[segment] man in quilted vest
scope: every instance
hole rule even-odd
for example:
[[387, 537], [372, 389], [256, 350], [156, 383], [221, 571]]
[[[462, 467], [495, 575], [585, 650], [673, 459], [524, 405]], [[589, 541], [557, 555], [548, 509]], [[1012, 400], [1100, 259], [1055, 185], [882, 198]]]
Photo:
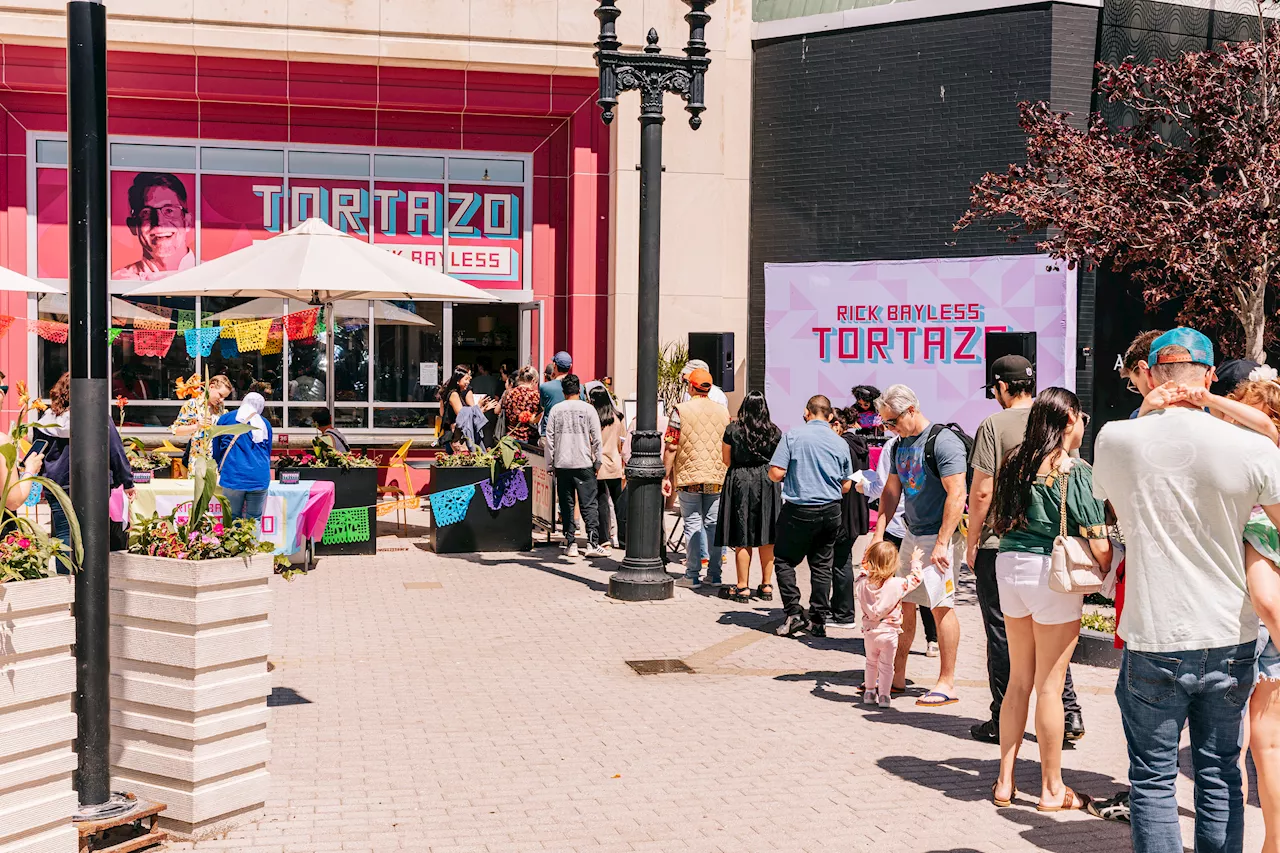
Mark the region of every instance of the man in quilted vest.
[[691, 398], [677, 405], [671, 416], [665, 435], [666, 448], [664, 458], [666, 473], [663, 483], [663, 495], [677, 491], [687, 540], [686, 548], [687, 556], [685, 576], [675, 582], [680, 586], [694, 589], [700, 586], [701, 555], [704, 539], [709, 558], [707, 582], [713, 585], [721, 584], [722, 548], [715, 543], [720, 494], [726, 471], [722, 449], [724, 432], [730, 420], [728, 410], [708, 397], [714, 381], [708, 371], [696, 368], [688, 377]]

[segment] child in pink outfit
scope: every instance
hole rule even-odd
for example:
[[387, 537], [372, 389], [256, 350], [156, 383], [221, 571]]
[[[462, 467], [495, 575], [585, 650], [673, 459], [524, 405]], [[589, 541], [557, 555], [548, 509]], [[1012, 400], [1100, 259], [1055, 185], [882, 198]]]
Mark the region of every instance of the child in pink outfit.
[[855, 580], [856, 595], [862, 615], [862, 627], [866, 659], [863, 703], [889, 707], [895, 658], [902, 624], [902, 599], [921, 584], [923, 552], [918, 548], [912, 553], [911, 572], [908, 577], [895, 577], [899, 562], [897, 547], [889, 542], [879, 542], [868, 549]]

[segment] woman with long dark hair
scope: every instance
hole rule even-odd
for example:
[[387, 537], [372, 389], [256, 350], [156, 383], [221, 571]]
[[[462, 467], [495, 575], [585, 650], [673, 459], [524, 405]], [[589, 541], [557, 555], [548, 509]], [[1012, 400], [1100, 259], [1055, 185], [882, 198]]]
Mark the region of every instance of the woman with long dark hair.
[[998, 474], [991, 512], [992, 527], [1001, 537], [995, 571], [1004, 615], [1010, 659], [1010, 675], [1000, 717], [1001, 760], [998, 779], [991, 788], [996, 806], [1008, 806], [1017, 794], [1014, 773], [1019, 749], [1024, 737], [1031, 692], [1037, 696], [1035, 728], [1041, 763], [1040, 811], [1061, 811], [1085, 807], [1089, 801], [1065, 786], [1060, 772], [1065, 720], [1061, 700], [1066, 670], [1079, 636], [1084, 596], [1051, 590], [1048, 579], [1053, 544], [1061, 529], [1061, 510], [1065, 493], [1067, 535], [1085, 537], [1099, 565], [1110, 566], [1111, 554], [1102, 502], [1094, 498], [1090, 465], [1070, 455], [1080, 447], [1088, 420], [1075, 393], [1057, 387], [1043, 390], [1031, 408], [1024, 442], [1007, 457]]
[[465, 436], [457, 426], [458, 417], [464, 408], [475, 405], [475, 399], [470, 389], [471, 372], [467, 365], [456, 365], [451, 376], [438, 391], [438, 398], [441, 404], [441, 444], [447, 453], [466, 452], [470, 447]]
[[768, 475], [769, 462], [781, 438], [781, 431], [771, 420], [769, 409], [763, 393], [753, 391], [742, 401], [737, 417], [725, 429], [722, 448], [723, 460], [728, 467], [722, 487], [715, 545], [735, 548], [737, 584], [728, 590], [728, 598], [739, 603], [749, 603], [751, 595], [749, 580], [753, 549], [759, 549], [763, 581], [754, 594], [763, 601], [773, 601], [773, 566], [777, 521], [782, 505], [780, 484], [772, 481]]
[[607, 550], [618, 541], [617, 532], [610, 525], [610, 509], [616, 510], [621, 492], [624, 469], [621, 455], [623, 441], [626, 431], [622, 414], [618, 412], [606, 387], [602, 385], [596, 385], [589, 391], [589, 401], [597, 411], [601, 426], [601, 449], [602, 463], [597, 472], [597, 499], [598, 525], [601, 547]]

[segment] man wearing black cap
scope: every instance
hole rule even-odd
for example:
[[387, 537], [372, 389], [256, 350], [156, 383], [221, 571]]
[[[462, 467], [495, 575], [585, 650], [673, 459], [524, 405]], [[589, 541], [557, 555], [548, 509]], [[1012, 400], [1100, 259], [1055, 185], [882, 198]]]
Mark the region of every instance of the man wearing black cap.
[[[1010, 666], [1008, 644], [995, 571], [999, 539], [986, 523], [1001, 462], [1007, 454], [1023, 442], [1036, 389], [1034, 367], [1021, 355], [1006, 355], [996, 360], [992, 367], [994, 379], [993, 393], [1002, 410], [986, 418], [977, 429], [972, 460], [974, 473], [969, 495], [969, 524], [967, 540], [967, 562], [975, 573], [977, 594], [987, 639], [987, 663], [991, 696], [991, 720], [971, 726], [971, 735], [977, 740], [999, 744], [999, 715], [1009, 678]], [[1077, 740], [1085, 734], [1082, 716], [1068, 670], [1063, 696], [1066, 740]]]

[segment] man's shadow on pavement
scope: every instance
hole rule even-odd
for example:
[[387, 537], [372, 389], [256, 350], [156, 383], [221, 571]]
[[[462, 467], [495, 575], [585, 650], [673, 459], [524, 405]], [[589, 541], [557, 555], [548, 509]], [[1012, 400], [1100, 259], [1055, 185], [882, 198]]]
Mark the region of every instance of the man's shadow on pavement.
[[[1031, 846], [1054, 853], [1076, 853], [1083, 849], [1100, 849], [1105, 845], [1117, 850], [1128, 850], [1131, 842], [1129, 825], [1095, 818], [1082, 819], [1075, 816], [1060, 820], [1059, 815], [1036, 812], [1035, 807], [1039, 792], [1040, 765], [1036, 762], [1019, 758], [1016, 770], [1017, 779], [1022, 780], [1022, 790], [1011, 807], [998, 809], [1000, 816], [1028, 827], [1019, 834]], [[995, 781], [999, 766], [998, 759], [957, 758], [933, 760], [907, 755], [885, 756], [877, 762], [878, 766], [906, 781], [938, 791], [951, 799], [995, 809], [991, 801], [991, 783]], [[1078, 793], [1105, 799], [1128, 784], [1103, 774], [1080, 770], [1064, 770], [1064, 782]], [[1186, 809], [1179, 809], [1184, 816], [1191, 814]]]
[[573, 562], [553, 557], [545, 558], [535, 552], [531, 554], [496, 554], [491, 556], [479, 553], [448, 555], [477, 565], [489, 567], [514, 564], [579, 583], [596, 592], [608, 592], [608, 584], [576, 573], [569, 569], [580, 567], [594, 571], [594, 564], [584, 559]]

